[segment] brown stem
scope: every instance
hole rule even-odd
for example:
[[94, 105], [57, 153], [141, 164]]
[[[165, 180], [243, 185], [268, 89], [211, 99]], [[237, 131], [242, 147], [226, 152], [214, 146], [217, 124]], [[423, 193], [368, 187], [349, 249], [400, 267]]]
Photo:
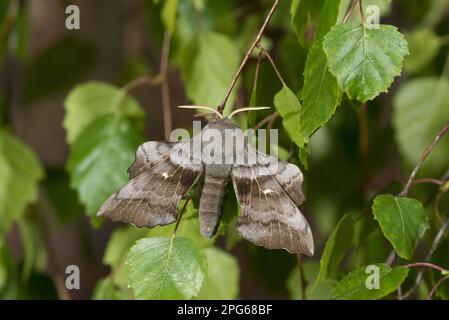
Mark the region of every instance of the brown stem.
[[162, 83], [163, 79], [162, 75], [158, 75], [154, 77], [144, 76], [137, 78], [131, 81], [124, 86], [123, 85], [122, 89], [125, 93], [129, 93], [136, 89], [137, 88], [143, 85], [147, 85], [152, 86], [158, 85]]
[[[446, 232], [449, 227], [449, 213], [443, 225], [440, 228], [437, 234], [432, 243], [432, 246], [425, 260], [428, 261], [430, 260], [433, 254], [438, 247]], [[405, 293], [404, 298], [406, 298], [413, 294], [418, 287], [421, 282], [422, 281], [425, 269], [421, 269], [419, 273], [412, 288], [407, 291], [407, 293]]]
[[444, 136], [449, 130], [449, 121], [438, 133], [434, 139], [421, 156], [414, 168], [404, 188], [400, 194], [398, 195], [404, 197], [408, 195], [410, 187], [419, 170], [426, 159], [431, 153], [435, 147], [438, 143]]
[[351, 5], [342, 22], [343, 24], [347, 22], [351, 15], [355, 7], [359, 1], [360, 0], [353, 0], [352, 4]]
[[260, 48], [260, 49], [266, 57], [267, 57], [275, 72], [280, 81], [283, 85], [284, 86], [286, 86], [286, 83], [282, 76], [273, 59], [269, 53], [265, 48], [261, 47]]
[[301, 282], [301, 286], [302, 300], [307, 300], [306, 294], [306, 290], [307, 284], [304, 273], [304, 271], [301, 254], [296, 254], [297, 267], [300, 275]]
[[361, 18], [362, 20], [362, 22], [365, 26], [366, 22], [366, 21], [364, 13], [364, 9], [363, 0], [359, 0], [359, 6]]
[[436, 196], [435, 199], [434, 208], [436, 221], [439, 225], [442, 224], [442, 218], [441, 214], [440, 209], [441, 198], [444, 193], [445, 192], [439, 191]]
[[254, 130], [257, 130], [261, 128], [266, 124], [270, 122], [278, 117], [278, 113], [276, 112], [275, 112], [262, 119], [254, 128]]
[[417, 179], [412, 182], [412, 184], [420, 184], [427, 183], [434, 184], [440, 186], [442, 186], [447, 182], [442, 180], [430, 178], [424, 178], [422, 179]]
[[403, 267], [411, 268], [416, 267], [426, 267], [434, 269], [438, 271], [443, 272], [447, 270], [437, 265], [427, 262], [415, 262], [417, 263], [406, 264], [408, 265], [403, 265]]
[[180, 222], [185, 211], [191, 199], [190, 197], [187, 197], [180, 213], [175, 225], [175, 227], [173, 231], [173, 236], [175, 236], [179, 226]]
[[439, 279], [435, 285], [434, 285], [429, 294], [427, 299], [430, 300], [431, 300], [438, 287], [444, 282], [449, 279], [449, 275], [447, 275], [444, 277]]
[[259, 44], [262, 37], [269, 22], [277, 7], [279, 6], [280, 0], [275, 0], [272, 7], [269, 12], [262, 26], [257, 35], [255, 40], [246, 54], [233, 79], [227, 91], [223, 100], [220, 104], [217, 109], [221, 113], [222, 113], [228, 100], [235, 85], [243, 70], [247, 64], [252, 53], [258, 44]]
[[163, 45], [161, 59], [159, 74], [162, 75], [163, 79], [161, 84], [161, 88], [163, 108], [164, 134], [165, 139], [168, 140], [170, 136], [172, 129], [172, 115], [170, 95], [170, 90], [168, 78], [168, 70], [170, 50], [171, 44], [172, 34], [170, 31], [166, 31], [164, 35]]
[[366, 181], [369, 181], [368, 177], [369, 143], [368, 130], [367, 109], [367, 105], [363, 104], [360, 108], [358, 112], [359, 141], [360, 159], [361, 162], [360, 189], [363, 193], [366, 185]]

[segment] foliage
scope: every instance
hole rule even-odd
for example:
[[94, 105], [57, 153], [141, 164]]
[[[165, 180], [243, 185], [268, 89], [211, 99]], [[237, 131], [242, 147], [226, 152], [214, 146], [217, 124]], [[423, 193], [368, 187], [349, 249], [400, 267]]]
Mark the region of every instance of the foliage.
[[[94, 291], [86, 293], [94, 299], [230, 299], [260, 297], [253, 292], [267, 292], [267, 297], [299, 299], [395, 299], [399, 292], [412, 292], [408, 297], [425, 298], [445, 273], [434, 270], [422, 279], [418, 291], [413, 288], [418, 272], [409, 271], [415, 262], [428, 262], [447, 271], [449, 192], [449, 134], [441, 129], [449, 122], [449, 77], [447, 1], [360, 0], [352, 10], [350, 0], [304, 0], [280, 1], [264, 30], [260, 29], [274, 0], [228, 1], [198, 0], [142, 0], [139, 15], [146, 16], [148, 28], [140, 31], [145, 45], [138, 50], [124, 40], [123, 66], [109, 66], [118, 76], [97, 76], [96, 70], [109, 51], [86, 34], [75, 37], [64, 35], [38, 45], [39, 53], [28, 42], [35, 31], [29, 19], [27, 1], [0, 1], [0, 61], [2, 65], [0, 95], [0, 298], [57, 298], [54, 261], [59, 259], [51, 247], [62, 227], [73, 229], [89, 263], [99, 267], [90, 278], [96, 281]], [[225, 115], [238, 107], [267, 106], [271, 109], [238, 114], [234, 121], [243, 128], [257, 127], [279, 129], [279, 145], [269, 144], [281, 158], [302, 167], [306, 202], [299, 207], [311, 224], [316, 245], [315, 258], [295, 257], [283, 251], [269, 251], [242, 240], [235, 227], [241, 210], [229, 184], [217, 236], [207, 239], [200, 234], [198, 214], [200, 187], [196, 185], [180, 203], [178, 223], [149, 229], [123, 226], [113, 230], [109, 223], [102, 229], [96, 213], [107, 198], [128, 181], [127, 171], [141, 142], [163, 140], [161, 117], [167, 125], [167, 108], [173, 115], [168, 122], [190, 130], [193, 117], [185, 110], [174, 112], [174, 103], [217, 107], [224, 101]], [[60, 115], [65, 134], [66, 161], [52, 161], [51, 150], [58, 139], [28, 130], [18, 119], [41, 113], [49, 117], [39, 126], [54, 125], [54, 114]], [[379, 290], [370, 290], [366, 284], [373, 266], [380, 271]], [[436, 289], [434, 299], [449, 299], [449, 280]], [[381, 25], [372, 25], [372, 5], [379, 7]], [[11, 242], [19, 238], [22, 256]], [[95, 242], [111, 232], [107, 244]], [[102, 261], [94, 257], [103, 246]], [[45, 114], [48, 105], [60, 108]], [[242, 73], [235, 75], [244, 56]], [[252, 43], [260, 31], [260, 42]], [[114, 39], [114, 47], [123, 45]], [[109, 271], [101, 270], [101, 262]]]

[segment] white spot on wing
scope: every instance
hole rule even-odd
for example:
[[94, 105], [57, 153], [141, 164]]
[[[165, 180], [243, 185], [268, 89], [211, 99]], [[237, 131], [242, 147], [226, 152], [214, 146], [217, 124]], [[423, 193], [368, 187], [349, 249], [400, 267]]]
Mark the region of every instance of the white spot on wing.
[[163, 172], [162, 175], [164, 178], [165, 181], [169, 176], [170, 175], [166, 172]]

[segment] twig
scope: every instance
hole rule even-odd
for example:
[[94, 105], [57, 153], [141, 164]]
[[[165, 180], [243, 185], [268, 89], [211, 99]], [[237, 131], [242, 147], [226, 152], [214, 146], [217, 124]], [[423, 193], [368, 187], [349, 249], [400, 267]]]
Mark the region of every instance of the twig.
[[266, 124], [275, 119], [278, 117], [278, 113], [276, 112], [275, 112], [262, 119], [254, 128], [254, 130], [257, 130], [261, 128]]
[[364, 9], [363, 0], [359, 0], [359, 5], [360, 13], [362, 21], [362, 22], [365, 26], [366, 22], [366, 21], [364, 13]]
[[[139, 87], [145, 85], [152, 86], [161, 85], [161, 90], [163, 109], [164, 133], [165, 140], [168, 140], [172, 130], [172, 116], [169, 85], [168, 78], [168, 72], [169, 58], [172, 34], [168, 31], [165, 31], [159, 72], [159, 74], [153, 77], [147, 76], [142, 76], [131, 81], [121, 88], [121, 92], [128, 94]], [[125, 100], [126, 95], [121, 95], [118, 103], [119, 109], [121, 109]]]
[[444, 184], [447, 182], [442, 180], [430, 178], [424, 178], [422, 179], [417, 179], [412, 182], [412, 184], [420, 184], [427, 183], [434, 184], [440, 186], [446, 185]]
[[170, 91], [168, 77], [168, 68], [172, 34], [170, 31], [165, 31], [164, 36], [160, 67], [159, 74], [163, 76], [161, 86], [163, 109], [164, 132], [164, 136], [167, 141], [170, 136], [172, 129], [172, 114], [170, 96]]
[[[444, 235], [449, 227], [449, 213], [448, 216], [443, 224], [440, 228], [437, 234], [432, 243], [432, 246], [428, 254], [425, 259], [427, 263], [431, 258], [433, 254], [438, 247]], [[426, 269], [422, 269], [419, 273], [412, 288], [407, 291], [404, 296], [404, 298], [406, 298], [410, 296], [417, 289], [423, 278], [424, 273]]]
[[158, 75], [154, 77], [144, 76], [137, 78], [131, 81], [121, 88], [122, 91], [126, 93], [130, 93], [131, 92], [137, 88], [143, 85], [147, 85], [152, 86], [158, 85], [162, 83], [163, 79], [162, 75]]
[[244, 68], [247, 64], [252, 53], [256, 47], [259, 43], [272, 16], [278, 6], [279, 6], [280, 0], [275, 0], [272, 7], [269, 12], [262, 26], [253, 43], [250, 48], [246, 54], [233, 79], [227, 91], [223, 100], [219, 105], [217, 109], [220, 113], [222, 113], [229, 98], [234, 87]]
[[449, 279], [449, 275], [447, 275], [444, 277], [439, 279], [435, 285], [434, 285], [429, 294], [427, 299], [430, 300], [431, 300], [438, 287], [444, 282]]
[[173, 231], [173, 237], [175, 236], [179, 226], [180, 222], [185, 211], [191, 199], [190, 197], [187, 197], [180, 213], [175, 225], [175, 227]]
[[351, 15], [355, 7], [359, 1], [360, 0], [353, 0], [352, 4], [351, 5], [342, 22], [343, 24], [347, 22]]
[[434, 207], [436, 222], [439, 224], [443, 223], [442, 222], [442, 215], [441, 217], [440, 207], [441, 199], [442, 195], [446, 192], [440, 191], [439, 191], [436, 196], [435, 199]]
[[259, 48], [268, 59], [272, 66], [276, 74], [283, 86], [286, 86], [286, 83], [282, 76], [273, 59], [269, 53], [266, 49], [260, 46]]
[[296, 254], [297, 267], [300, 275], [301, 284], [302, 300], [307, 300], [306, 294], [306, 290], [307, 284], [304, 273], [304, 271], [301, 254]]
[[415, 262], [417, 263], [406, 264], [408, 265], [403, 265], [403, 267], [411, 268], [418, 267], [426, 267], [434, 269], [438, 271], [443, 272], [448, 271], [440, 266], [427, 262]]
[[400, 196], [404, 197], [408, 195], [409, 189], [413, 181], [422, 165], [426, 159], [431, 153], [435, 147], [438, 143], [444, 136], [449, 130], [449, 121], [438, 133], [430, 145], [429, 145], [421, 156], [414, 168], [405, 186], [399, 195]]

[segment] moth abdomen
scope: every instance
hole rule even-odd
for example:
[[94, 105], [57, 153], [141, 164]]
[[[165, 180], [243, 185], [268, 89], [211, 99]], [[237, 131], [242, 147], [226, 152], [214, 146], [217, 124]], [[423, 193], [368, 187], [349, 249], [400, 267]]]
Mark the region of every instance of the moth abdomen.
[[206, 174], [205, 177], [200, 200], [199, 212], [200, 228], [202, 235], [208, 238], [212, 237], [216, 232], [219, 224], [222, 211], [223, 201], [226, 191], [226, 187], [229, 181], [229, 175], [216, 175]]

